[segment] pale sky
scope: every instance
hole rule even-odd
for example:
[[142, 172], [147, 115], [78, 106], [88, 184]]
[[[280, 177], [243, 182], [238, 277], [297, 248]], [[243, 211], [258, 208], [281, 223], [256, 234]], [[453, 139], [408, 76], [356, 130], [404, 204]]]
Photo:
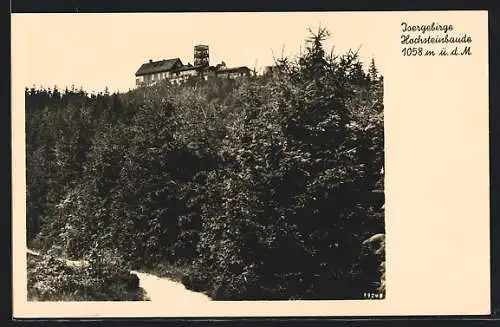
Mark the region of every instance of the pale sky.
[[107, 85], [111, 91], [126, 91], [135, 85], [135, 73], [141, 64], [151, 59], [156, 60], [178, 57], [186, 64], [193, 61], [193, 45], [206, 43], [210, 48], [210, 63], [214, 65], [224, 60], [228, 66], [247, 66], [258, 70], [273, 63], [273, 55], [278, 58], [284, 49], [284, 55], [298, 54], [308, 34], [307, 28], [317, 29], [319, 25], [327, 27], [332, 35], [325, 45], [328, 51], [335, 44], [335, 54], [344, 53], [349, 49], [357, 50], [361, 45], [360, 54], [366, 67], [373, 56], [382, 74], [384, 62], [380, 55], [383, 48], [383, 34], [376, 21], [382, 17], [369, 13], [349, 13], [320, 12], [316, 13], [133, 13], [97, 14], [12, 14], [12, 67], [28, 88], [34, 85], [48, 87], [82, 86], [86, 91], [102, 91]]

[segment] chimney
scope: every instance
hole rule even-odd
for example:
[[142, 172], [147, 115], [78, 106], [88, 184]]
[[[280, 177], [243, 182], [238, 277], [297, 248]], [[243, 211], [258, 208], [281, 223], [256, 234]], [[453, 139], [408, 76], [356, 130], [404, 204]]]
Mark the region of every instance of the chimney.
[[149, 63], [152, 63], [154, 61], [151, 59], [149, 59]]

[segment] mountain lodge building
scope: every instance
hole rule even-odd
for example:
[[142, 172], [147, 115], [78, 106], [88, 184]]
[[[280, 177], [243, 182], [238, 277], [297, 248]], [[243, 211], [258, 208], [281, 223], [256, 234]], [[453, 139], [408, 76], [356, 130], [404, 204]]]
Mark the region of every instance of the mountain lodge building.
[[152, 85], [158, 82], [166, 79], [174, 83], [179, 84], [194, 76], [199, 76], [206, 80], [210, 78], [220, 77], [221, 78], [236, 78], [251, 75], [251, 71], [248, 67], [244, 66], [227, 68], [224, 63], [213, 66], [209, 66], [208, 46], [202, 45], [198, 45], [194, 47], [194, 65], [190, 64], [184, 65], [180, 58], [175, 58], [157, 61], [149, 60], [149, 62], [142, 64], [135, 74], [136, 78], [136, 86]]

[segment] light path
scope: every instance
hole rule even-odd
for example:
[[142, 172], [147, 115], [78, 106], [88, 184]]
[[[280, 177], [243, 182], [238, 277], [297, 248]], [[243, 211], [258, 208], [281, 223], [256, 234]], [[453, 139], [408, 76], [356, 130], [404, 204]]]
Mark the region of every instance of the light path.
[[139, 286], [146, 291], [146, 296], [153, 302], [162, 302], [162, 304], [166, 304], [171, 303], [177, 305], [184, 303], [188, 304], [205, 303], [212, 300], [207, 295], [189, 290], [182, 284], [165, 278], [161, 278], [154, 275], [142, 272], [131, 271], [139, 277]]
[[[135, 271], [131, 271], [132, 274], [136, 274], [139, 279], [139, 285], [146, 293], [147, 298], [151, 301], [160, 302], [164, 304], [172, 303], [177, 305], [183, 303], [187, 303], [192, 304], [211, 301], [211, 298], [204, 294], [188, 290], [183, 284], [171, 280], [167, 278], [163, 278], [147, 273]], [[75, 266], [87, 266], [89, 263], [82, 261], [78, 261], [59, 259], [60, 260], [64, 260], [68, 265]], [[42, 254], [38, 252], [28, 249], [27, 253], [37, 256]]]

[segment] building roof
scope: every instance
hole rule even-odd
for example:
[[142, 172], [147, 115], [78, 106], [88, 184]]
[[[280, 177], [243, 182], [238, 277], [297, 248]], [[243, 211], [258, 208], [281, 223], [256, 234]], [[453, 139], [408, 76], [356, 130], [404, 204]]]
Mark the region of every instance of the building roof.
[[185, 65], [179, 68], [171, 70], [177, 72], [183, 71], [194, 70], [198, 70], [201, 68], [199, 67], [198, 67], [190, 65]]
[[174, 58], [165, 60], [157, 61], [151, 61], [148, 63], [142, 64], [141, 66], [138, 70], [135, 75], [137, 76], [154, 73], [169, 71], [175, 68], [175, 66], [178, 62], [182, 67], [182, 61], [178, 58]]
[[205, 66], [207, 67], [203, 67], [202, 70], [205, 71], [215, 71], [218, 69], [214, 66]]
[[241, 67], [222, 68], [217, 71], [219, 73], [224, 73], [239, 72], [246, 71], [244, 72], [249, 72], [250, 70], [248, 67], [244, 66], [239, 66]]

